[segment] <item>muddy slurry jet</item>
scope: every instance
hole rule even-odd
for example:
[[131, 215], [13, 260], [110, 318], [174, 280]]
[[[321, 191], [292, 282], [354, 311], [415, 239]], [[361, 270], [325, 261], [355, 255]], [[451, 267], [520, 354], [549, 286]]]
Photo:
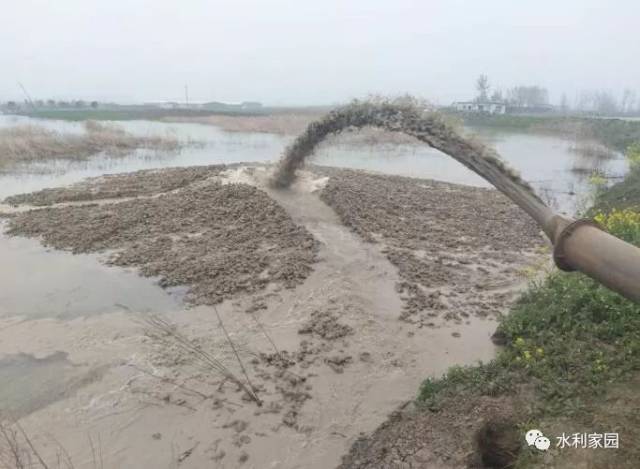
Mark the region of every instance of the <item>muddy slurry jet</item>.
[[462, 136], [436, 112], [426, 111], [412, 100], [395, 101], [382, 100], [377, 102], [357, 101], [332, 111], [319, 120], [311, 123], [306, 129], [288, 148], [280, 161], [271, 181], [274, 187], [286, 188], [293, 182], [297, 171], [325, 138], [348, 130], [375, 127], [389, 131], [407, 134], [453, 158], [488, 181], [534, 219], [554, 245], [553, 257], [555, 264], [563, 271], [580, 271], [629, 299], [640, 303], [640, 249], [609, 234], [594, 221], [587, 219], [571, 219], [554, 212], [535, 193], [532, 187], [502, 161], [496, 151], [479, 142]]

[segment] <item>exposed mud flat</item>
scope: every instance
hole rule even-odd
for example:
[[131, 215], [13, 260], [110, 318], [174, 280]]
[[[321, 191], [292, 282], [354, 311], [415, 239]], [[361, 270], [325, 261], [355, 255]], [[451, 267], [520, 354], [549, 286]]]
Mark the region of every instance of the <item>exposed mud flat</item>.
[[387, 257], [398, 269], [401, 280], [396, 286], [404, 301], [402, 318], [415, 324], [435, 326], [437, 317], [462, 321], [471, 315], [488, 316], [498, 314], [517, 293], [510, 288], [524, 266], [533, 260], [543, 240], [536, 224], [508, 199], [495, 190], [467, 187], [439, 182], [342, 170], [322, 169], [330, 178], [320, 197], [337, 212], [343, 222], [366, 241], [379, 244]]
[[[311, 235], [291, 221], [283, 209], [262, 191], [246, 184], [223, 185], [215, 180], [198, 184], [202, 178], [211, 175], [211, 168], [191, 170], [192, 185], [181, 190], [150, 197], [107, 204], [95, 204], [45, 208], [15, 214], [9, 221], [8, 234], [41, 238], [45, 245], [78, 253], [114, 251], [108, 261], [113, 265], [138, 268], [144, 276], [160, 277], [160, 284], [165, 287], [189, 286], [188, 299], [192, 304], [214, 304], [241, 292], [256, 292], [271, 282], [279, 282], [291, 288], [308, 276], [315, 255], [315, 243]], [[40, 203], [45, 199], [81, 201], [84, 195], [91, 200], [97, 197], [116, 194], [143, 194], [174, 187], [176, 181], [184, 186], [185, 170], [177, 168], [162, 171], [169, 182], [159, 182], [158, 173], [147, 179], [148, 171], [107, 179], [95, 179], [82, 186], [60, 191], [45, 191], [26, 198]]]
[[14, 206], [23, 204], [37, 206], [43, 206], [67, 202], [88, 201], [146, 196], [172, 191], [211, 177], [223, 169], [225, 165], [211, 165], [213, 166], [198, 167], [172, 168], [168, 170], [142, 170], [130, 173], [107, 175], [87, 179], [72, 186], [47, 189], [30, 193], [11, 196], [5, 199], [4, 203]]
[[[55, 195], [58, 205], [9, 215], [11, 233], [41, 238], [48, 245], [82, 252], [113, 251], [112, 262], [164, 277], [164, 285], [182, 284], [191, 288], [190, 301], [198, 306], [162, 315], [191, 343], [220, 361], [236, 376], [243, 376], [239, 358], [262, 405], [258, 406], [239, 386], [203, 367], [170, 338], [162, 342], [135, 310], [67, 320], [4, 317], [0, 322], [0, 357], [22, 353], [42, 358], [63, 350], [70, 362], [105, 372], [97, 379], [22, 418], [21, 423], [44, 453], [55, 455], [58, 445], [40, 431], [45, 427], [73, 458], [75, 468], [93, 467], [88, 435], [99, 439], [105, 467], [335, 468], [361, 432], [373, 432], [393, 410], [412, 397], [424, 377], [439, 375], [452, 365], [492, 359], [495, 349], [489, 338], [496, 325], [492, 314], [509, 306], [511, 294], [480, 296], [475, 282], [504, 293], [520, 288], [522, 280], [502, 269], [523, 267], [531, 257], [516, 255], [536, 244], [534, 231], [524, 241], [516, 239], [527, 232], [525, 215], [502, 202], [505, 215], [497, 220], [498, 236], [477, 220], [478, 213], [484, 213], [494, 192], [422, 181], [321, 168], [302, 173], [290, 190], [270, 190], [268, 167], [221, 167], [203, 178], [196, 168], [194, 180], [164, 192], [145, 188], [145, 173], [122, 176], [123, 185], [145, 191], [100, 201]], [[456, 292], [438, 307], [420, 303], [410, 310], [412, 297], [398, 291], [407, 283], [443, 290], [449, 278], [456, 282]], [[472, 264], [486, 261], [472, 250], [477, 247], [510, 254], [484, 273]], [[455, 276], [434, 260], [452, 257], [469, 272]], [[427, 226], [419, 211], [427, 210], [440, 221]], [[99, 180], [87, 183], [85, 194], [100, 193]], [[108, 194], [119, 193], [117, 177], [110, 179]], [[157, 180], [174, 177], [172, 169], [159, 171]], [[472, 302], [492, 301], [487, 312]], [[446, 191], [445, 200], [432, 201], [439, 189]], [[408, 261], [388, 262], [406, 252]], [[430, 322], [440, 327], [415, 327]], [[478, 226], [464, 229], [462, 221]]]

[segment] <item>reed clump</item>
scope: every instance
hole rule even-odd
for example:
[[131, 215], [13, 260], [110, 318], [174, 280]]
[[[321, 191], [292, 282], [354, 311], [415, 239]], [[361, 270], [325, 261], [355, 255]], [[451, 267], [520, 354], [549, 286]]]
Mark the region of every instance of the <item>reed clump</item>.
[[98, 153], [104, 153], [114, 156], [121, 156], [141, 148], [162, 151], [176, 151], [180, 145], [179, 141], [173, 136], [138, 136], [131, 134], [121, 127], [113, 124], [106, 124], [88, 120], [84, 125], [84, 133], [73, 134], [57, 132], [37, 125], [21, 125], [0, 129], [0, 170], [12, 169], [20, 165], [58, 159], [69, 160], [84, 160]]

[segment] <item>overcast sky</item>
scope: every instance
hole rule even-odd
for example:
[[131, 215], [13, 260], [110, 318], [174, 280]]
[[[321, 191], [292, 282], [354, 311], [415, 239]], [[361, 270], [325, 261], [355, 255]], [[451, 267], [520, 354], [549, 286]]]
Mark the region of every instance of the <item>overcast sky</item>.
[[3, 19], [0, 28], [0, 100], [23, 99], [17, 82], [22, 82], [33, 98], [92, 99], [134, 102], [184, 99], [184, 87], [187, 83], [192, 101], [229, 101], [256, 100], [271, 104], [330, 104], [373, 93], [395, 95], [408, 92], [442, 104], [473, 97], [475, 77], [484, 72], [493, 86], [505, 88], [518, 84], [538, 84], [549, 88], [553, 102], [565, 91], [571, 100], [582, 89], [621, 91], [625, 86], [640, 91], [640, 0], [537, 0], [531, 1], [369, 0], [0, 0]]

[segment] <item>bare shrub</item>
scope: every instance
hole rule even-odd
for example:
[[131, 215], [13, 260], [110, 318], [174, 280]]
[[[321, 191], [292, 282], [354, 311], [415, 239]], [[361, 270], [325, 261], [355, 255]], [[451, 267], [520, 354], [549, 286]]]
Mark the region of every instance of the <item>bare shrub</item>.
[[214, 306], [219, 323], [232, 350], [239, 364], [245, 379], [244, 381], [237, 376], [217, 358], [194, 342], [177, 330], [175, 326], [163, 318], [157, 315], [149, 315], [144, 318], [144, 323], [147, 327], [147, 335], [157, 343], [168, 346], [176, 346], [189, 355], [194, 363], [199, 366], [212, 373], [238, 385], [248, 396], [260, 406], [262, 405], [262, 401], [257, 395], [235, 345], [228, 334], [217, 311]]

